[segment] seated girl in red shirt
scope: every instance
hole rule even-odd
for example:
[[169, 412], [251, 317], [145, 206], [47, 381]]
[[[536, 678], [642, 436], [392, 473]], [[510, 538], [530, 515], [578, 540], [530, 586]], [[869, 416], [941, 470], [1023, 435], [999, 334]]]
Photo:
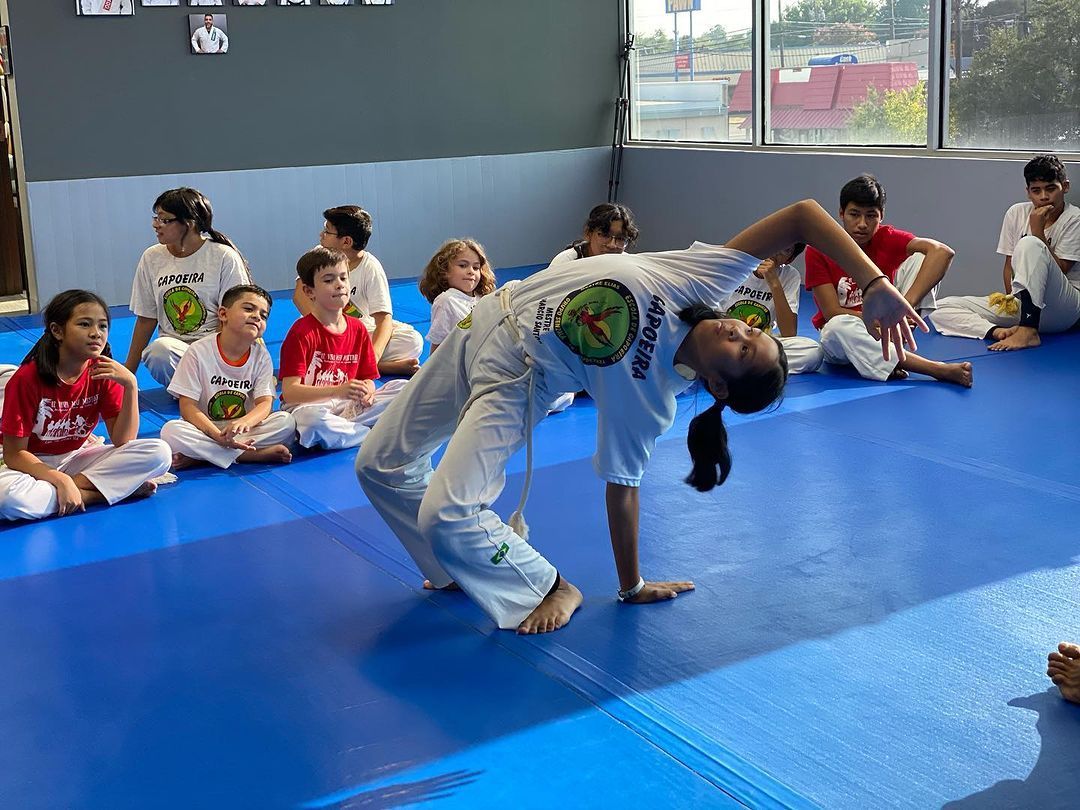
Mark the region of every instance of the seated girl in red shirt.
[[[36, 519], [53, 515], [66, 516], [97, 503], [113, 504], [128, 497], [153, 494], [157, 486], [150, 480], [166, 472], [172, 458], [168, 445], [159, 439], [139, 439], [138, 389], [134, 375], [108, 355], [110, 316], [104, 301], [93, 292], [70, 289], [55, 296], [42, 313], [46, 331], [7, 383], [0, 426], [4, 454], [0, 466], [0, 519]], [[89, 439], [100, 419], [104, 419], [112, 444], [101, 444]]]

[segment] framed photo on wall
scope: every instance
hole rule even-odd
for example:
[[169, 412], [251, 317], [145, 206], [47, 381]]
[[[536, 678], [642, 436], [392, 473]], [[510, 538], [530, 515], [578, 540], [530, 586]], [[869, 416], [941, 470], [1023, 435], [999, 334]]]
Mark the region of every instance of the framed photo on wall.
[[241, 6], [263, 6], [267, 5], [267, 0], [233, 0], [234, 5]]
[[218, 55], [227, 53], [229, 48], [229, 38], [227, 34], [227, 14], [202, 13], [188, 15], [189, 31], [191, 49], [193, 54], [202, 55], [214, 54]]
[[277, 0], [277, 5], [282, 6], [304, 6], [311, 5], [311, 0]]
[[76, 0], [76, 14], [80, 16], [133, 16], [135, 0]]
[[319, 0], [319, 5], [328, 6], [346, 6], [357, 5], [356, 0]]
[[141, 5], [145, 7], [175, 7], [180, 5], [180, 0], [141, 0]]
[[188, 6], [219, 6], [223, 5], [223, 0], [188, 0]]

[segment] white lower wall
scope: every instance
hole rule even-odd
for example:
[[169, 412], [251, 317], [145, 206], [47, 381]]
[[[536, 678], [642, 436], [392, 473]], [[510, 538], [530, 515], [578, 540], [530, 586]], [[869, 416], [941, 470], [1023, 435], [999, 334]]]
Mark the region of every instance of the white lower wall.
[[[956, 258], [940, 289], [943, 294], [985, 293], [1000, 288], [1003, 258], [995, 253], [1002, 217], [1010, 204], [1026, 199], [1023, 167], [1031, 155], [1002, 159], [756, 152], [696, 149], [630, 147], [625, 153], [619, 199], [634, 210], [642, 235], [636, 250], [658, 250], [684, 247], [694, 240], [721, 242], [768, 212], [801, 198], [816, 198], [830, 213], [839, 209], [839, 190], [846, 181], [866, 170], [876, 175], [887, 191], [886, 223], [945, 242], [956, 250]], [[1067, 166], [1079, 180], [1080, 172]]]
[[361, 164], [42, 182], [28, 183], [32, 246], [38, 298], [33, 307], [39, 310], [55, 293], [73, 287], [93, 288], [111, 304], [128, 304], [134, 268], [144, 248], [155, 243], [151, 225], [151, 204], [162, 190], [186, 185], [200, 189], [213, 203], [215, 228], [229, 235], [249, 260], [256, 282], [270, 290], [292, 287], [297, 257], [317, 242], [324, 209], [339, 204], [360, 204], [372, 213], [375, 228], [369, 247], [392, 277], [416, 276], [439, 245], [449, 237], [472, 236], [483, 243], [497, 268], [545, 262], [578, 235], [589, 208], [606, 198], [610, 149], [601, 147], [566, 151]]

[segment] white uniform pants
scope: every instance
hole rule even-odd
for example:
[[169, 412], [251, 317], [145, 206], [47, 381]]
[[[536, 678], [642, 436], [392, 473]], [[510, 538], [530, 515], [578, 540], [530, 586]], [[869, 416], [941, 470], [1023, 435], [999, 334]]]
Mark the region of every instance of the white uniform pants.
[[[869, 335], [861, 317], [846, 314], [832, 317], [821, 329], [821, 346], [826, 361], [835, 364], [852, 364], [863, 378], [881, 381], [886, 380], [900, 362], [895, 352], [891, 352], [889, 361], [883, 358], [881, 343]], [[922, 253], [915, 253], [903, 262], [897, 270], [895, 287], [905, 295], [914, 282], [924, 258]], [[921, 314], [936, 310], [936, 287], [923, 298], [916, 308]]]
[[810, 338], [801, 336], [778, 337], [787, 355], [789, 374], [813, 373], [819, 369], [824, 359], [824, 355], [821, 345], [816, 341]]
[[[38, 456], [42, 462], [71, 476], [82, 473], [105, 498], [110, 505], [126, 498], [145, 482], [164, 473], [171, 465], [171, 452], [167, 444], [159, 439], [135, 439], [118, 448], [112, 445], [88, 444], [67, 454]], [[0, 518], [11, 520], [20, 519], [38, 519], [54, 514], [58, 509], [56, 489], [50, 484], [36, 479], [29, 475], [0, 466]]]
[[393, 331], [381, 358], [381, 361], [392, 361], [418, 358], [422, 352], [424, 343], [422, 335], [411, 325], [395, 320], [392, 324]]
[[322, 402], [295, 406], [290, 410], [299, 436], [299, 443], [304, 447], [309, 448], [317, 446], [332, 450], [360, 446], [387, 407], [406, 386], [409, 380], [391, 380], [376, 390], [374, 404], [365, 410], [360, 410], [356, 403], [347, 399], [333, 399]]
[[[245, 450], [225, 447], [214, 441], [194, 425], [182, 419], [168, 421], [161, 429], [161, 438], [167, 442], [173, 452], [182, 454], [189, 458], [204, 460], [224, 470], [232, 465]], [[296, 426], [292, 415], [287, 412], [278, 411], [272, 413], [262, 422], [239, 438], [253, 441], [258, 449], [278, 444], [290, 444], [295, 438]], [[215, 426], [222, 430], [229, 425], [229, 421], [214, 421]]]
[[[532, 422], [542, 419], [556, 397], [545, 389], [542, 372], [533, 370], [511, 325], [503, 321], [505, 302], [502, 293], [484, 297], [474, 308], [470, 330], [455, 329], [383, 415], [357, 455], [356, 474], [366, 494], [429, 581], [440, 588], [454, 581], [503, 629], [515, 629], [541, 602], [556, 582], [557, 570], [490, 508], [504, 487], [506, 463], [525, 441], [532, 379]], [[445, 440], [450, 439], [438, 469], [432, 472], [432, 455]]]
[[[1013, 278], [1013, 294], [1025, 289], [1031, 297], [1033, 304], [1041, 309], [1039, 332], [1049, 333], [1066, 331], [1080, 321], [1080, 290], [1073, 286], [1057, 264], [1046, 245], [1036, 237], [1024, 236], [1016, 244], [1012, 258]], [[933, 324], [941, 334], [979, 339], [985, 338], [992, 328], [1014, 326], [1019, 323], [1019, 315], [1004, 315], [989, 306], [988, 296], [955, 296], [942, 299], [937, 310], [930, 316]]]
[[163, 386], [168, 387], [174, 374], [181, 357], [185, 354], [190, 344], [176, 338], [168, 336], [161, 336], [151, 342], [143, 352], [141, 358], [152, 378]]

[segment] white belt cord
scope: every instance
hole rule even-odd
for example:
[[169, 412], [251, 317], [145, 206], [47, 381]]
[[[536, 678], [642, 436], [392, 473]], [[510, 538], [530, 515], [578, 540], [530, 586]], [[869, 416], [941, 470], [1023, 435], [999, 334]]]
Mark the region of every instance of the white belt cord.
[[[526, 368], [523, 373], [513, 378], [487, 385], [472, 393], [459, 414], [458, 421], [459, 425], [465, 413], [474, 401], [498, 386], [522, 382], [528, 377], [528, 386], [526, 412], [526, 438], [527, 464], [525, 480], [517, 508], [506, 522], [522, 540], [528, 541], [529, 528], [524, 516], [524, 510], [531, 485], [533, 462], [533, 406], [535, 390], [535, 376], [531, 358], [527, 354], [525, 358]], [[519, 344], [522, 342], [522, 335], [512, 308], [511, 289], [505, 286], [496, 292], [504, 312], [485, 332], [478, 345], [478, 350], [500, 324], [505, 324]]]

